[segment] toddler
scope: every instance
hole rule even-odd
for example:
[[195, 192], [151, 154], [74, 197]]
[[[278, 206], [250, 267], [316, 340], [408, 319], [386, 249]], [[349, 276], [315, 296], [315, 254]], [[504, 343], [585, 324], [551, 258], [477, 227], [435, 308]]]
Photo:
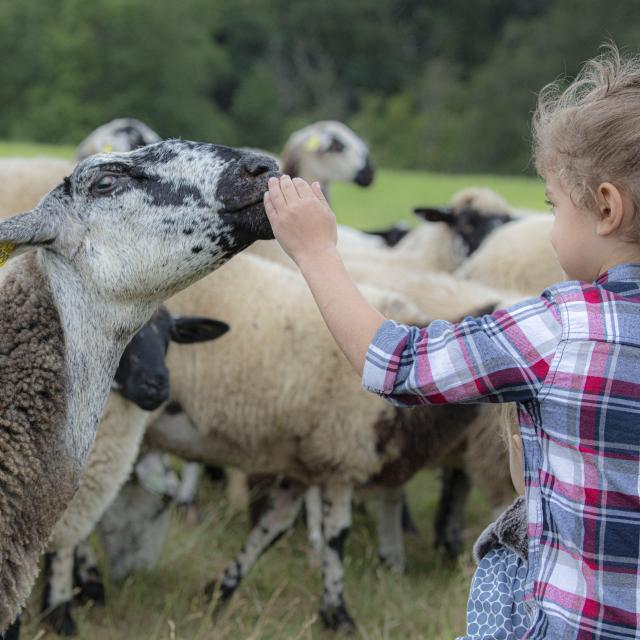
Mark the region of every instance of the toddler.
[[276, 237], [299, 267], [332, 334], [363, 381], [364, 388], [404, 407], [421, 403], [517, 402], [524, 461], [525, 494], [528, 528], [528, 554], [524, 595], [528, 612], [526, 639], [640, 638], [640, 211], [640, 60], [630, 57], [622, 61], [613, 45], [602, 56], [587, 63], [577, 79], [562, 93], [553, 86], [542, 90], [533, 122], [535, 164], [547, 184], [547, 195], [555, 216], [551, 239], [560, 264], [570, 279], [506, 310], [454, 324], [437, 320], [423, 328], [399, 325], [382, 317], [362, 296], [349, 277], [336, 250], [336, 222], [318, 184], [290, 178], [271, 179], [264, 203]]

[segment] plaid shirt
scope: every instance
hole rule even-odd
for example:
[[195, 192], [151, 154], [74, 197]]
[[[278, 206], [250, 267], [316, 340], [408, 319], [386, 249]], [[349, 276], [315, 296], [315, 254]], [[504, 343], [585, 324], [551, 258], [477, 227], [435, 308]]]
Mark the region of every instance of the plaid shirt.
[[566, 282], [546, 290], [541, 296], [480, 318], [468, 318], [457, 325], [437, 320], [422, 330], [385, 321], [368, 349], [362, 386], [402, 406], [426, 403], [517, 402], [524, 450], [529, 542], [529, 569], [525, 591], [532, 617], [527, 639], [640, 638], [640, 264], [617, 265], [594, 283]]

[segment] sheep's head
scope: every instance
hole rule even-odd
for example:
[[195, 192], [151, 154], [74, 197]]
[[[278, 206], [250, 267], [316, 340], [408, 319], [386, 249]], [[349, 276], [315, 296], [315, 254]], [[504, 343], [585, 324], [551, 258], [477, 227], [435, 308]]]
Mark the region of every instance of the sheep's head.
[[366, 143], [347, 126], [337, 121], [319, 121], [292, 134], [284, 148], [282, 156], [283, 172], [293, 176], [300, 176], [309, 181], [318, 181], [324, 184], [333, 181], [353, 182], [361, 186], [369, 186], [374, 180], [374, 171]]
[[132, 118], [120, 118], [111, 121], [95, 129], [78, 147], [76, 155], [77, 160], [82, 160], [97, 153], [114, 152], [124, 152], [134, 150], [141, 147], [161, 141], [160, 136], [148, 126], [139, 120]]
[[414, 213], [428, 222], [443, 222], [448, 225], [464, 245], [464, 252], [467, 256], [475, 252], [490, 233], [499, 227], [515, 219], [509, 206], [505, 200], [491, 189], [474, 187], [465, 189], [453, 195], [450, 205], [435, 207], [419, 207], [414, 209]]
[[0, 241], [20, 249], [41, 246], [47, 255], [65, 261], [100, 295], [123, 300], [161, 300], [218, 267], [255, 240], [273, 238], [262, 203], [268, 178], [277, 172], [276, 163], [268, 157], [217, 145], [184, 141], [165, 141], [127, 153], [98, 154], [79, 163], [70, 177], [48, 194], [35, 209], [0, 223]]
[[213, 340], [225, 334], [230, 329], [226, 323], [214, 319], [191, 317], [174, 317], [162, 306], [145, 325], [134, 336], [123, 352], [115, 375], [112, 389], [144, 410], [153, 411], [169, 399], [169, 373], [165, 360], [167, 349], [171, 341], [182, 344], [190, 344]]

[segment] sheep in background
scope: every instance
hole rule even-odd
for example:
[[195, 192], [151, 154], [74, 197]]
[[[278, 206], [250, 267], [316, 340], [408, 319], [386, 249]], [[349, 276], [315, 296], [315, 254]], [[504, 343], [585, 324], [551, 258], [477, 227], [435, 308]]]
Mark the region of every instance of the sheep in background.
[[553, 220], [552, 215], [538, 214], [531, 214], [526, 217], [512, 222], [495, 231], [476, 252], [463, 262], [456, 272], [459, 277], [482, 282], [489, 285], [520, 292], [524, 295], [538, 295], [548, 286], [565, 280], [566, 276], [560, 266], [550, 241], [550, 236]]
[[[215, 346], [204, 345], [190, 354], [173, 351], [167, 360], [172, 374], [172, 399], [180, 404], [189, 420], [165, 414], [147, 430], [146, 444], [195, 461], [230, 464], [251, 472], [285, 475], [272, 490], [270, 503], [235, 562], [228, 566], [221, 586], [223, 598], [230, 596], [260, 554], [291, 525], [299, 508], [306, 485], [320, 486], [324, 502], [323, 592], [321, 611], [327, 626], [352, 628], [353, 624], [343, 600], [342, 548], [349, 528], [351, 487], [369, 482], [402, 484], [422, 466], [436, 463], [456, 446], [479, 412], [476, 407], [425, 407], [414, 410], [401, 410], [364, 391], [325, 326], [300, 275], [248, 254], [231, 262], [216, 274], [224, 279], [210, 278], [168, 303], [173, 313], [214, 312], [228, 320], [235, 330]], [[425, 323], [424, 315], [397, 295], [369, 288], [365, 293], [385, 313], [404, 322]], [[223, 370], [212, 365], [214, 358], [229, 363]], [[249, 292], [254, 290], [269, 292], [258, 301]], [[474, 299], [468, 307], [477, 308]]]
[[77, 629], [71, 615], [72, 585], [74, 549], [89, 535], [127, 478], [134, 464], [145, 429], [153, 414], [169, 397], [169, 372], [165, 363], [165, 355], [170, 341], [180, 344], [189, 344], [216, 339], [228, 330], [228, 325], [219, 321], [189, 317], [173, 318], [162, 307], [133, 338], [124, 351], [114, 378], [114, 387], [108, 399], [78, 490], [66, 510], [56, 524], [48, 544], [46, 581], [42, 606], [47, 621], [59, 635], [74, 635]]
[[0, 158], [0, 218], [5, 218], [19, 212], [33, 209], [45, 195], [73, 171], [74, 163], [69, 161], [57, 158], [41, 157], [25, 158], [17, 157]]
[[181, 141], [169, 141], [126, 154], [97, 155], [84, 161], [33, 210], [0, 222], [0, 261], [32, 249], [36, 250], [12, 259], [0, 282], [0, 352], [4, 354], [0, 374], [0, 457], [3, 461], [0, 480], [4, 488], [0, 495], [0, 634], [13, 622], [32, 587], [37, 571], [37, 561], [54, 527], [78, 487], [117, 365], [125, 345], [164, 299], [222, 264], [258, 237], [269, 237], [271, 233], [261, 202], [267, 179], [276, 170], [271, 160], [224, 147]]
[[161, 141], [161, 137], [149, 127], [139, 120], [132, 118], [119, 118], [102, 125], [89, 134], [78, 146], [75, 158], [79, 161], [97, 153], [124, 152], [134, 150]]
[[[0, 158], [0, 219], [19, 212], [32, 209], [37, 205], [41, 198], [73, 171], [75, 162], [62, 159], [42, 156], [30, 158], [16, 157]], [[97, 153], [130, 151], [146, 145], [160, 141], [160, 137], [146, 125], [138, 120], [127, 118], [122, 118], [103, 125], [92, 132], [78, 147], [76, 155], [78, 161]]]

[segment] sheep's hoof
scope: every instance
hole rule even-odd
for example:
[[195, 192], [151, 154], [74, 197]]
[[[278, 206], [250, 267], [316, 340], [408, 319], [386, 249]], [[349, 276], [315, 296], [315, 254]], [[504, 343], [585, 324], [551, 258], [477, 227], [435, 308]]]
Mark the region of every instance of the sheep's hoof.
[[56, 633], [61, 636], [68, 637], [76, 636], [78, 632], [76, 624], [71, 615], [71, 605], [68, 601], [62, 604], [57, 606], [45, 615], [44, 619], [47, 625]]
[[102, 581], [102, 577], [96, 568], [91, 568], [86, 579], [77, 578], [77, 583], [78, 591], [76, 597], [76, 601], [81, 604], [85, 604], [92, 602], [94, 605], [104, 607], [106, 603], [105, 589]]
[[406, 562], [404, 553], [389, 553], [385, 555], [379, 553], [379, 560], [383, 567], [388, 570], [401, 575], [406, 573]]
[[463, 545], [462, 538], [459, 532], [448, 532], [444, 535], [438, 536], [436, 540], [436, 549], [443, 551], [446, 557], [451, 560], [456, 560], [462, 551]]
[[356, 629], [356, 626], [354, 621], [348, 612], [343, 603], [333, 606], [327, 606], [320, 611], [324, 626], [331, 630], [343, 633], [355, 633]]

